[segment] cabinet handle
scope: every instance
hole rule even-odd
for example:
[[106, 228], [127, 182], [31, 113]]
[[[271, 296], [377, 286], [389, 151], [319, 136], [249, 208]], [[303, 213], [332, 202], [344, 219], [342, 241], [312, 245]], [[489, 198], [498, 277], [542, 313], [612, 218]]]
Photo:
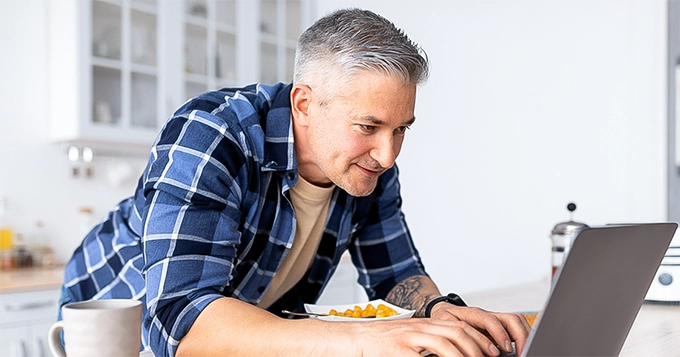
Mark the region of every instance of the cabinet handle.
[[24, 303], [10, 304], [5, 306], [5, 310], [13, 312], [27, 310], [39, 309], [40, 308], [52, 306], [54, 302], [52, 301], [43, 301], [41, 302], [34, 302]]
[[38, 357], [45, 357], [48, 355], [46, 354], [45, 353], [44, 344], [41, 337], [36, 337], [35, 342], [36, 351], [35, 356]]
[[17, 343], [15, 340], [15, 342], [10, 344], [9, 357], [26, 357], [28, 356], [25, 342], [22, 340]]

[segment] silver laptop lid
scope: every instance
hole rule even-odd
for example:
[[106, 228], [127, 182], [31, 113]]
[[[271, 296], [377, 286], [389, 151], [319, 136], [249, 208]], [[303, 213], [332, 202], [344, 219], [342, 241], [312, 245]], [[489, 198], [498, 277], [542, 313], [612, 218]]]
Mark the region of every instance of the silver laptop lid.
[[677, 228], [677, 223], [657, 223], [649, 224], [599, 227], [586, 229], [574, 240], [571, 250], [557, 277], [549, 298], [539, 317], [538, 324], [529, 337], [528, 347], [522, 355], [527, 357], [546, 356], [617, 356], [621, 350], [644, 299], [647, 291]]

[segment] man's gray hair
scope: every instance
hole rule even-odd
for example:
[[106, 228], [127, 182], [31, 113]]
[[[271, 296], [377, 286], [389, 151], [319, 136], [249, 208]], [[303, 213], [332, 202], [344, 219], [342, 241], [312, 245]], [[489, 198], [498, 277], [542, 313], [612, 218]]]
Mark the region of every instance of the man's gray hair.
[[317, 21], [299, 37], [295, 58], [294, 83], [307, 84], [319, 75], [326, 80], [328, 75], [343, 78], [351, 78], [356, 72], [369, 71], [400, 77], [407, 83], [418, 85], [426, 81], [429, 74], [427, 55], [421, 47], [409, 39], [407, 35], [387, 19], [370, 11], [352, 8], [335, 11]]

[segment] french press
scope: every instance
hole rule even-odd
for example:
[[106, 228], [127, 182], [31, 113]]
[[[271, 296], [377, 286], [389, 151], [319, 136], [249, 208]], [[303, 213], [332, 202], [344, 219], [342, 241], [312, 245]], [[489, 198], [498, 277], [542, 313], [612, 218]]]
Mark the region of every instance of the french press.
[[576, 208], [576, 203], [571, 202], [567, 205], [567, 209], [570, 213], [570, 220], [556, 224], [551, 233], [552, 249], [552, 277], [554, 278], [556, 272], [563, 263], [567, 256], [575, 237], [584, 229], [588, 227], [586, 224], [579, 222], [573, 221], [573, 215]]

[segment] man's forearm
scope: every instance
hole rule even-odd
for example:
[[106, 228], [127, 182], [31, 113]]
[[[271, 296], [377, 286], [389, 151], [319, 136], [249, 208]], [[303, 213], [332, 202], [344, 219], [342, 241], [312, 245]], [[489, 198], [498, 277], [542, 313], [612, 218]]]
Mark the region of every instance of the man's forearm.
[[422, 275], [417, 275], [405, 279], [396, 285], [387, 296], [385, 300], [391, 303], [406, 309], [415, 310], [415, 317], [425, 317], [425, 309], [428, 302], [435, 298], [442, 296], [435, 284], [429, 277]]
[[[227, 356], [315, 356], [338, 357], [379, 356], [412, 356], [427, 350], [442, 356], [481, 354], [493, 355], [499, 351], [491, 349], [492, 343], [471, 326], [457, 319], [402, 319], [382, 321], [345, 322], [340, 323], [311, 319], [290, 320], [280, 318], [262, 309], [232, 298], [220, 298], [209, 304], [199, 315], [188, 332], [182, 339], [176, 351], [176, 356], [222, 357]], [[414, 276], [398, 284], [390, 293], [389, 301], [418, 310], [421, 315], [427, 300], [438, 295], [437, 288], [428, 277]]]
[[278, 318], [264, 310], [232, 298], [222, 298], [214, 301], [200, 314], [187, 334], [179, 344], [176, 356], [219, 356], [310, 356], [314, 355], [327, 356], [355, 356], [353, 352], [346, 349], [353, 341], [350, 328], [343, 329], [337, 324], [331, 324], [315, 319], [290, 320]]

